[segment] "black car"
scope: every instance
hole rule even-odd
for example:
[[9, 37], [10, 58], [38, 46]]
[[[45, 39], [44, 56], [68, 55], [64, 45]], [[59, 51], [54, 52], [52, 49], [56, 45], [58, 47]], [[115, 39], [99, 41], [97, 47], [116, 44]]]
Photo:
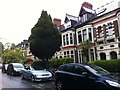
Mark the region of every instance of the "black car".
[[21, 71], [25, 68], [24, 67], [21, 63], [10, 63], [7, 68], [7, 74], [16, 75], [21, 75]]
[[3, 64], [2, 67], [2, 73], [6, 73], [7, 71], [8, 64]]
[[71, 64], [67, 64], [61, 65], [55, 73], [55, 82], [57, 90], [61, 90], [65, 89], [66, 90], [71, 89], [76, 90], [80, 89], [78, 90], [120, 90], [120, 79], [117, 77], [110, 74], [109, 72], [102, 68], [98, 66], [94, 65], [88, 65], [73, 63], [69, 63]]

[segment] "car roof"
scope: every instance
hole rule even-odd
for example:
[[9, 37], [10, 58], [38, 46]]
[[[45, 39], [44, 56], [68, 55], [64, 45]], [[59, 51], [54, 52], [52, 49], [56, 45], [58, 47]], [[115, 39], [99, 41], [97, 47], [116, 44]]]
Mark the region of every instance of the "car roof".
[[9, 64], [16, 65], [23, 65], [20, 63], [11, 63]]
[[77, 65], [84, 66], [88, 66], [86, 64], [74, 63], [70, 63], [66, 64], [62, 64], [65, 65]]

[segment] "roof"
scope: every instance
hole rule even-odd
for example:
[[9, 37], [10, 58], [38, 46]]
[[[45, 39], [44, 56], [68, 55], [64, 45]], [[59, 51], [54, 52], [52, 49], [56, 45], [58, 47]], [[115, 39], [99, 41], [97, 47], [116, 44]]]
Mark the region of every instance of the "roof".
[[120, 0], [115, 0], [114, 2], [114, 0], [100, 7], [95, 10], [98, 17], [99, 16], [100, 16], [114, 10], [118, 8], [118, 3]]
[[84, 10], [90, 13], [95, 14], [95, 10], [92, 10], [88, 8], [84, 7], [83, 8]]
[[[120, 8], [118, 5], [119, 2], [120, 4], [120, 0], [114, 0], [116, 1], [112, 1], [100, 7], [95, 10], [92, 10], [92, 11], [84, 7], [81, 8], [88, 12], [95, 13], [97, 16], [94, 17], [87, 21], [83, 23], [82, 23], [79, 21], [74, 27], [76, 28], [81, 27], [87, 24], [91, 24], [89, 22], [103, 16], [107, 14], [108, 13], [115, 11], [118, 11]], [[94, 12], [94, 11], [95, 11], [96, 12]]]
[[78, 23], [79, 18], [75, 16], [67, 14], [66, 15], [64, 23], [65, 21], [66, 23], [67, 18], [70, 22], [70, 20], [77, 21]]

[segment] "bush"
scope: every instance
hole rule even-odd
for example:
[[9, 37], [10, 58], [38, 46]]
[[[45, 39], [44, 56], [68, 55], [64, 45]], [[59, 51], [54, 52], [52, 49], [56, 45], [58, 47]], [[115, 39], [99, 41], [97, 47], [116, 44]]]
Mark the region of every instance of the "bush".
[[49, 61], [49, 66], [55, 68], [57, 68], [61, 65], [67, 63], [72, 63], [73, 61], [73, 59], [68, 57], [64, 58], [62, 58], [58, 59], [54, 58], [50, 60]]
[[99, 66], [107, 70], [112, 73], [120, 73], [120, 60], [97, 60], [95, 61], [90, 62], [87, 64], [94, 64]]
[[44, 62], [40, 61], [35, 61], [30, 65], [33, 67], [38, 67], [39, 66], [45, 68]]

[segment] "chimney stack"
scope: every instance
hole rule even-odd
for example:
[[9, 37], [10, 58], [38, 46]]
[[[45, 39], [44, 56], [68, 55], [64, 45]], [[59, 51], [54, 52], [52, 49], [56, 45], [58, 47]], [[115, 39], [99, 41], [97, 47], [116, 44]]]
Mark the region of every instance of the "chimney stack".
[[82, 7], [85, 7], [92, 10], [93, 7], [91, 3], [85, 2], [83, 2]]
[[53, 20], [54, 24], [58, 25], [57, 26], [58, 28], [61, 24], [61, 19], [54, 18]]

